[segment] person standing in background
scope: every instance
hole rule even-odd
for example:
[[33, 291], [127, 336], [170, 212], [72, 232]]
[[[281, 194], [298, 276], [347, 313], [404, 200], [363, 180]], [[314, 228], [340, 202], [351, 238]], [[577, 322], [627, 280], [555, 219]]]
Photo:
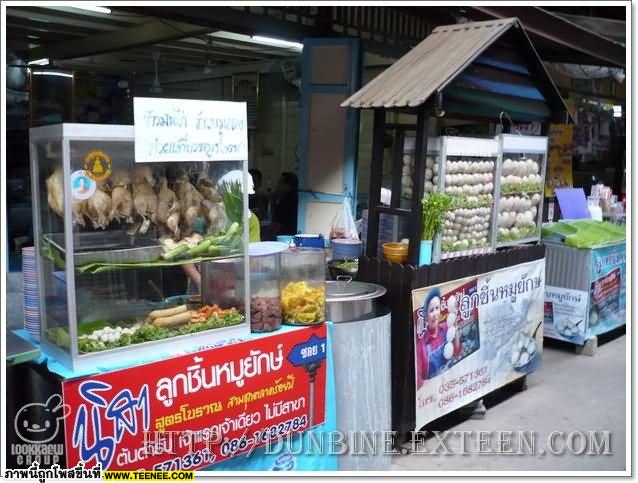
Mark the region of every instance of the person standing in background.
[[280, 227], [279, 233], [283, 235], [297, 235], [298, 197], [298, 178], [293, 172], [283, 172], [279, 179], [276, 190], [273, 203], [273, 222], [278, 223]]
[[262, 191], [263, 176], [260, 170], [254, 168], [249, 170], [249, 173], [252, 177], [254, 184], [254, 194], [249, 195], [249, 208], [259, 220], [266, 220], [268, 212], [268, 195]]

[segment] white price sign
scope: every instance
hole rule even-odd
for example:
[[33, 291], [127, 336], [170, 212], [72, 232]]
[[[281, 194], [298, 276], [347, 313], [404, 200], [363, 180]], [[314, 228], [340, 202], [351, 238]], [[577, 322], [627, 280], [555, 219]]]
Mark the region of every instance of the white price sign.
[[242, 161], [248, 158], [246, 103], [238, 102], [210, 101], [175, 99], [144, 98], [136, 97], [134, 103], [135, 145], [135, 159], [136, 163], [149, 162], [229, 161]]

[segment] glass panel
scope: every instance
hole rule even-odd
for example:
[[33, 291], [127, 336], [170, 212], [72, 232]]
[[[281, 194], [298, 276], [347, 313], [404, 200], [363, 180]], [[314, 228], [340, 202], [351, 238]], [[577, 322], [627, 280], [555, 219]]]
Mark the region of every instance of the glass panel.
[[543, 154], [533, 154], [506, 153], [503, 157], [498, 219], [497, 220], [497, 243], [504, 243], [527, 239], [540, 236], [540, 229], [538, 208], [542, 198], [543, 180], [541, 175], [543, 160]]
[[[244, 180], [240, 162], [191, 163], [135, 163], [133, 142], [70, 141], [71, 185], [75, 203], [73, 234], [79, 353], [88, 353], [186, 334], [223, 326], [227, 320], [206, 324], [190, 323], [211, 321], [211, 309], [195, 314], [202, 309], [202, 262], [223, 257], [243, 255], [242, 234], [243, 201], [241, 184]], [[244, 298], [239, 298], [233, 303], [220, 309], [232, 309], [229, 326], [242, 321], [235, 314], [244, 314]]]
[[36, 160], [38, 168], [38, 183], [39, 209], [36, 215], [36, 223], [39, 227], [40, 242], [41, 301], [44, 305], [41, 315], [41, 321], [44, 333], [44, 338], [51, 343], [65, 350], [70, 352], [70, 338], [68, 334], [68, 318], [67, 294], [64, 257], [64, 240], [63, 236], [53, 243], [52, 234], [64, 234], [64, 191], [62, 153], [62, 143], [57, 141], [38, 143], [35, 147]]
[[[408, 241], [411, 233], [411, 229], [409, 217], [381, 213], [379, 220], [379, 227], [377, 253], [378, 259], [385, 259], [383, 245], [387, 243], [398, 243], [403, 241], [406, 245], [401, 251], [400, 257], [404, 256], [407, 257], [407, 251]], [[366, 208], [363, 213], [361, 233], [362, 245], [365, 251], [367, 239], [368, 217], [368, 211]]]
[[444, 185], [446, 194], [451, 196], [451, 205], [444, 218], [441, 242], [441, 251], [445, 253], [464, 252], [468, 250], [489, 248], [490, 244], [490, 239], [492, 212], [494, 201], [494, 175], [496, 164], [496, 158], [448, 156], [446, 161]]

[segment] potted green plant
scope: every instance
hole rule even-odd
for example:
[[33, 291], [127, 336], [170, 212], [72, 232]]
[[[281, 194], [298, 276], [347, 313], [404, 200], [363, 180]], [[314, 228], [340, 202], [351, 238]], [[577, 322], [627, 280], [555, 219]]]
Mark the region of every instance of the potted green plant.
[[419, 266], [432, 264], [432, 246], [435, 235], [442, 229], [444, 212], [449, 209], [453, 199], [448, 195], [436, 192], [431, 192], [424, 197], [422, 201], [422, 232], [419, 261]]

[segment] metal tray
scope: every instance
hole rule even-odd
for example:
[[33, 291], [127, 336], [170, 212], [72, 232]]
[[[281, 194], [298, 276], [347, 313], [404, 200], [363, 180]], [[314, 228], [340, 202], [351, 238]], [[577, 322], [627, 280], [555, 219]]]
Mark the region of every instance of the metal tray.
[[[76, 265], [83, 265], [96, 262], [117, 263], [143, 263], [155, 261], [162, 255], [162, 248], [156, 239], [148, 237], [132, 236], [123, 231], [74, 233], [74, 244], [75, 248], [74, 259]], [[44, 238], [62, 253], [66, 255], [63, 233], [44, 234]]]

